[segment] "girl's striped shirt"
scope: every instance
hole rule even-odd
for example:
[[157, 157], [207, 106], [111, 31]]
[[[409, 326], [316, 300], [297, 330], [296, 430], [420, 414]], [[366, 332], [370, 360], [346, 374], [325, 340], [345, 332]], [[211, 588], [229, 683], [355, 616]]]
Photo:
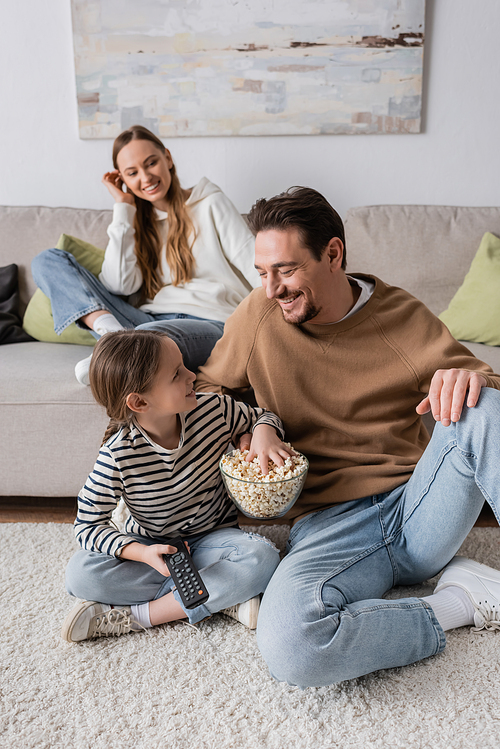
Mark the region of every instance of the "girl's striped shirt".
[[[180, 414], [181, 432], [178, 448], [169, 451], [155, 443], [135, 421], [119, 430], [102, 446], [93, 470], [79, 494], [75, 533], [82, 548], [119, 557], [122, 548], [132, 540], [127, 534], [137, 534], [148, 538], [187, 537], [212, 530], [217, 527], [234, 526], [237, 521], [237, 512], [224, 487], [219, 469], [219, 460], [240, 435], [253, 429], [258, 424], [268, 424], [274, 427], [283, 439], [284, 433], [280, 419], [272, 413], [234, 400], [229, 396], [210, 393], [197, 393], [197, 406], [192, 411]], [[122, 497], [130, 513], [123, 534], [111, 524], [111, 514]]]

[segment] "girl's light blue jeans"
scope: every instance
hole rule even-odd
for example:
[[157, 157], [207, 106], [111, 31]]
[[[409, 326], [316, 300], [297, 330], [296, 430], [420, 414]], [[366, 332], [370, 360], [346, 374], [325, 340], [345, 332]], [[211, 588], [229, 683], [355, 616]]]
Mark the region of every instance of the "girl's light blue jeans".
[[[190, 623], [197, 623], [217, 612], [261, 594], [265, 589], [279, 562], [279, 551], [269, 540], [259, 535], [245, 532], [237, 528], [225, 528], [186, 539], [194, 562], [200, 573], [209, 593], [209, 599], [202, 605], [185, 611]], [[144, 603], [160, 598], [170, 592], [174, 587], [172, 579], [164, 576], [147, 564], [128, 560], [124, 560], [98, 552], [79, 550], [69, 561], [66, 572], [66, 588], [69, 594], [81, 599], [116, 605], [128, 605]], [[150, 539], [131, 534], [130, 539], [148, 545], [159, 543], [167, 543], [167, 539]], [[182, 605], [180, 597], [174, 589], [175, 599]]]
[[[59, 334], [73, 322], [84, 329], [88, 329], [79, 319], [84, 316], [98, 310], [104, 309], [111, 313], [126, 328], [147, 327], [158, 328], [157, 323], [161, 320], [161, 330], [171, 337], [180, 348], [186, 367], [195, 372], [207, 359], [214, 345], [223, 334], [224, 322], [204, 319], [181, 313], [152, 314], [136, 308], [124, 298], [108, 291], [92, 273], [78, 263], [72, 254], [62, 250], [49, 249], [36, 256], [32, 262], [32, 273], [36, 284], [51, 301], [55, 332]], [[96, 338], [100, 337], [94, 331], [88, 330]]]
[[386, 600], [383, 595], [394, 586], [416, 584], [436, 575], [454, 556], [476, 521], [485, 500], [491, 505], [499, 522], [500, 470], [500, 392], [483, 387], [478, 405], [473, 408], [464, 407], [461, 420], [445, 428], [437, 422], [430, 442], [408, 483], [391, 492], [340, 504], [305, 517], [292, 528], [287, 554], [267, 587], [261, 606], [257, 630], [258, 644], [273, 676], [278, 680], [301, 686], [322, 686], [357, 677], [381, 669], [406, 665], [440, 652], [445, 648], [445, 636], [430, 606], [418, 598]]

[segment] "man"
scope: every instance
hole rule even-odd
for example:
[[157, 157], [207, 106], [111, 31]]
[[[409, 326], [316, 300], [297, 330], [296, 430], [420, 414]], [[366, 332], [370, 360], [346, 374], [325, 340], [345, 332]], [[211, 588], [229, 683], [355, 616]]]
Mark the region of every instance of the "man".
[[[252, 386], [258, 404], [278, 414], [284, 423], [287, 439], [310, 460], [310, 470], [304, 491], [289, 515], [292, 524], [288, 552], [269, 584], [262, 601], [257, 632], [259, 647], [275, 678], [303, 687], [326, 685], [381, 669], [405, 665], [441, 651], [445, 645], [445, 629], [469, 625], [487, 629], [500, 628], [500, 573], [468, 560], [454, 559], [445, 570], [432, 597], [386, 600], [382, 597], [392, 586], [416, 584], [438, 573], [452, 559], [473, 526], [486, 498], [499, 518], [500, 377], [453, 338], [443, 324], [416, 298], [371, 276], [346, 274], [344, 233], [341, 218], [321, 195], [310, 188], [293, 188], [284, 194], [255, 203], [248, 219], [256, 234], [256, 265], [264, 288], [252, 291], [227, 321], [224, 334], [199, 374], [198, 390], [224, 389], [240, 394]], [[431, 441], [420, 416], [431, 410], [437, 423]]]

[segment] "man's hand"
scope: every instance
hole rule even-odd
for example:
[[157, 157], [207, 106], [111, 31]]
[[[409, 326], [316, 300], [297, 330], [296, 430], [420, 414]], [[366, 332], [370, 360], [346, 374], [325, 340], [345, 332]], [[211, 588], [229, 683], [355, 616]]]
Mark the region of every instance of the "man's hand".
[[248, 455], [244, 458], [248, 463], [258, 456], [262, 473], [267, 476], [268, 470], [268, 463], [270, 458], [278, 466], [284, 466], [284, 460], [292, 455], [297, 455], [294, 451], [283, 443], [272, 426], [264, 424], [260, 424], [254, 428]]
[[422, 415], [431, 411], [435, 420], [440, 422], [446, 427], [452, 422], [457, 422], [460, 418], [467, 391], [468, 393], [466, 405], [471, 408], [476, 405], [480, 394], [481, 388], [487, 386], [487, 381], [483, 375], [457, 369], [442, 370], [437, 370], [432, 379], [428, 396], [423, 399], [416, 409], [417, 413]]

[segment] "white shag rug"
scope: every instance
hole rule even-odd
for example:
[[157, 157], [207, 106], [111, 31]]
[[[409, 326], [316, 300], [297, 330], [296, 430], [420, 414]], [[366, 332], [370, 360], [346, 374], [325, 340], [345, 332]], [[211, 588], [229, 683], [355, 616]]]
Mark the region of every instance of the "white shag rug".
[[[255, 749], [334, 749], [369, 748], [468, 749], [500, 746], [500, 633], [472, 634], [467, 627], [449, 633], [447, 649], [441, 655], [404, 668], [380, 672], [329, 687], [302, 689], [273, 681], [257, 649], [254, 632], [219, 614], [195, 629], [180, 623], [165, 625], [146, 632], [70, 645], [60, 638], [61, 623], [74, 601], [64, 591], [64, 569], [76, 546], [70, 524], [0, 524], [1, 676], [0, 748], [17, 749]], [[460, 553], [500, 569], [500, 527], [472, 530]], [[391, 597], [430, 594], [434, 582], [392, 592]], [[277, 526], [259, 529], [283, 547], [288, 529]]]

